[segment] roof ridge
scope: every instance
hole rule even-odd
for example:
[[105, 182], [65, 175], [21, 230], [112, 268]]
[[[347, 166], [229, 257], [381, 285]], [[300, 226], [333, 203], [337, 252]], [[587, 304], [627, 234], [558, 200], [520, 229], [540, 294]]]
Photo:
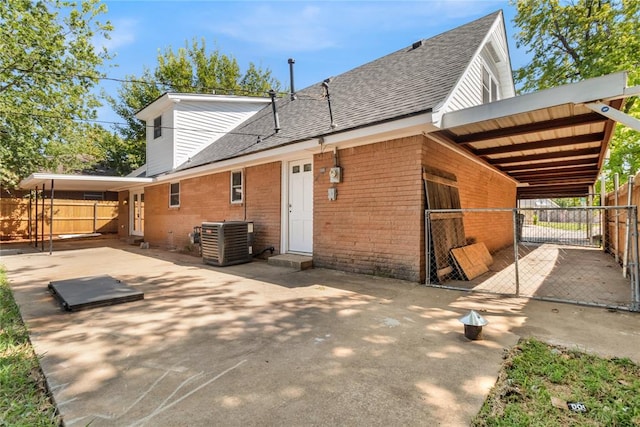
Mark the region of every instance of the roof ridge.
[[[328, 135], [347, 131], [429, 112], [448, 97], [459, 78], [466, 69], [502, 11], [498, 10], [475, 20], [425, 39], [419, 46], [410, 45], [332, 77], [329, 85], [332, 113], [337, 127], [330, 125], [329, 109], [321, 86], [323, 82], [318, 82], [296, 91], [297, 99], [292, 102], [288, 96], [277, 99], [280, 127], [279, 133], [274, 133], [274, 123], [270, 104], [193, 157], [189, 165], [182, 165], [177, 169], [186, 169]], [[262, 135], [257, 144], [255, 135]]]

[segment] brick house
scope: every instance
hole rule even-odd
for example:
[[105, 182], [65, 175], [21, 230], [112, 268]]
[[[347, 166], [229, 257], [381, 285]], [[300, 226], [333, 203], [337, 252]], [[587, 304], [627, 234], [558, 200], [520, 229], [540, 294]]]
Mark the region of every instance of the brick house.
[[[157, 182], [144, 187], [144, 239], [154, 246], [181, 248], [188, 245], [188, 232], [204, 221], [253, 220], [257, 250], [273, 245], [278, 253], [312, 254], [314, 265], [359, 272], [385, 275], [416, 281], [424, 280], [424, 195], [422, 171], [425, 166], [457, 175], [460, 197], [466, 207], [515, 206], [517, 183], [497, 171], [447, 147], [429, 137], [438, 116], [446, 112], [514, 95], [502, 13], [495, 13], [474, 22], [415, 44], [331, 79], [325, 86], [321, 82], [275, 102], [280, 128], [276, 133], [273, 109], [269, 104], [222, 135], [196, 148], [187, 157], [171, 163], [171, 150], [159, 147], [152, 123], [169, 123], [174, 152], [181, 151], [183, 128], [212, 129], [217, 111], [230, 109], [234, 102], [250, 101], [241, 97], [204, 96], [200, 108], [185, 108], [185, 94], [165, 94], [136, 115], [147, 123], [148, 164]], [[482, 227], [474, 234], [495, 250], [509, 243], [509, 229], [502, 236]], [[210, 122], [179, 121], [170, 119], [182, 113], [210, 109]], [[331, 182], [330, 173], [334, 167], [340, 167], [340, 182]], [[166, 151], [164, 168], [158, 166], [158, 151]], [[335, 191], [334, 201], [329, 199], [329, 191]], [[123, 191], [121, 197], [128, 200], [131, 195]], [[136, 203], [122, 204], [124, 210]], [[182, 100], [173, 104], [169, 98]]]
[[[455, 186], [459, 205], [464, 208], [515, 208], [518, 199], [586, 195], [598, 175], [615, 122], [596, 109], [600, 100], [613, 110], [620, 107], [627, 93], [625, 72], [516, 97], [502, 12], [498, 12], [409, 46], [347, 72], [278, 99], [212, 95], [165, 94], [136, 114], [147, 123], [147, 168], [145, 178], [134, 177], [130, 185], [119, 183], [109, 188], [119, 190], [120, 236], [140, 235], [153, 246], [181, 249], [189, 245], [189, 233], [204, 221], [246, 220], [255, 223], [255, 251], [274, 246], [276, 253], [310, 254], [316, 266], [399, 278], [419, 282], [426, 280], [424, 209], [433, 208], [424, 192], [426, 179], [437, 185]], [[485, 244], [491, 253], [513, 242], [512, 219], [507, 215], [483, 221], [464, 218], [465, 235]], [[24, 186], [40, 183], [34, 176]]]

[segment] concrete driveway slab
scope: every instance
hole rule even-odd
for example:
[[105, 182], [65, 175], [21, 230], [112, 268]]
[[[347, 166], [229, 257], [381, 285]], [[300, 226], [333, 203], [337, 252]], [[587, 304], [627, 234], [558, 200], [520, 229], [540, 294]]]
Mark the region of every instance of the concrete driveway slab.
[[[638, 360], [637, 343], [640, 336], [640, 316], [631, 313], [435, 289], [401, 281], [320, 269], [294, 271], [260, 262], [221, 268], [204, 265], [195, 257], [151, 249], [146, 250], [103, 239], [99, 246], [67, 246], [53, 254], [27, 253], [2, 258], [43, 369], [66, 425], [118, 426], [299, 425], [467, 425], [482, 404], [500, 368], [504, 348], [514, 345], [521, 336], [533, 335], [549, 341], [594, 352]], [[145, 300], [71, 313], [62, 311], [46, 288], [49, 281], [108, 274], [145, 293]], [[489, 320], [482, 341], [467, 341], [458, 318], [474, 308]]]

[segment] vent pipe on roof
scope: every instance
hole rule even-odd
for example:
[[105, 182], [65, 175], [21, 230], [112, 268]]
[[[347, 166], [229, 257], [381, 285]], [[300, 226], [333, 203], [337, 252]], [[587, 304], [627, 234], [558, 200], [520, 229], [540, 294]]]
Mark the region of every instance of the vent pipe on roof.
[[295, 61], [293, 58], [289, 58], [288, 60], [290, 75], [290, 97], [291, 101], [295, 100], [296, 98], [294, 84], [294, 68], [293, 63], [294, 65]]
[[412, 45], [412, 50], [414, 50], [422, 46], [423, 44], [423, 40], [421, 40], [414, 42]]
[[275, 133], [278, 133], [280, 129], [279, 119], [276, 105], [275, 101], [276, 95], [276, 91], [272, 89], [268, 92], [271, 98], [274, 120], [275, 128], [274, 126]]

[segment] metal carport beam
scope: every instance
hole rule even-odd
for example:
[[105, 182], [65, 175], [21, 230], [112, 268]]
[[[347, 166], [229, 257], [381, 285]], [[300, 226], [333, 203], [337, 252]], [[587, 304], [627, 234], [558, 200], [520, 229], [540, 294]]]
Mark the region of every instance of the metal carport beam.
[[601, 102], [595, 102], [593, 103], [589, 103], [583, 104], [588, 108], [608, 118], [625, 125], [636, 131], [640, 131], [640, 120], [637, 119], [615, 108], [605, 104]]

